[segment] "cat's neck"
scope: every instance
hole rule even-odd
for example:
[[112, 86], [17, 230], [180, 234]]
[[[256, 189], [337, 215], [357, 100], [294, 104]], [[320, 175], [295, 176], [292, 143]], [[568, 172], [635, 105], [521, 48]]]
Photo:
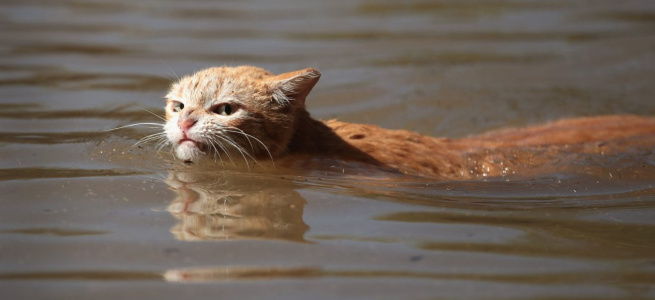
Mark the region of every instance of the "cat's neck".
[[337, 138], [330, 129], [321, 122], [312, 118], [306, 110], [302, 110], [297, 113], [295, 123], [294, 133], [287, 147], [288, 152], [291, 154], [305, 153], [310, 154], [316, 154], [326, 152], [325, 145], [333, 144], [335, 141], [332, 139]]
[[347, 143], [328, 126], [324, 122], [313, 119], [307, 111], [303, 109], [297, 112], [294, 133], [287, 147], [288, 154], [328, 155], [379, 165], [381, 163], [369, 155]]

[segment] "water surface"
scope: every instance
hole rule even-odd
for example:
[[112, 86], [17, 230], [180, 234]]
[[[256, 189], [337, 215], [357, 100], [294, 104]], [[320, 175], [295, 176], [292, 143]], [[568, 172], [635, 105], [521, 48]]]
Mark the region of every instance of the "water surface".
[[278, 73], [308, 67], [318, 68], [324, 75], [306, 102], [316, 118], [375, 124], [386, 128], [407, 129], [434, 136], [460, 137], [502, 127], [534, 124], [565, 117], [622, 113], [655, 115], [655, 5], [650, 1], [291, 1], [55, 1], [21, 0], [0, 3], [0, 101], [4, 109], [0, 112], [0, 293], [3, 299], [140, 298], [144, 299], [217, 298], [264, 299], [651, 299], [655, 297], [655, 163], [654, 153], [583, 160], [562, 172], [461, 182], [442, 182], [413, 178], [392, 178], [354, 166], [297, 173], [286, 171], [207, 170], [181, 165], [166, 150], [156, 153], [154, 144], [130, 147], [140, 138], [155, 131], [145, 128], [109, 129], [133, 123], [160, 121], [144, 109], [162, 115], [163, 97], [172, 79], [209, 66], [253, 64]]

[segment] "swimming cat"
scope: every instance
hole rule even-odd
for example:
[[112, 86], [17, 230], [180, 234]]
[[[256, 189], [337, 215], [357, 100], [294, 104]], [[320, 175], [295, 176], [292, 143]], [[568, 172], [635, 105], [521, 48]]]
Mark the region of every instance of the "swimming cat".
[[310, 68], [276, 75], [255, 66], [209, 68], [183, 78], [173, 84], [167, 95], [165, 133], [178, 158], [190, 164], [202, 157], [214, 157], [222, 161], [229, 160], [288, 162], [297, 166], [318, 157], [382, 167], [395, 172], [442, 179], [467, 179], [477, 176], [497, 176], [526, 169], [552, 161], [565, 152], [604, 155], [637, 149], [648, 151], [655, 149], [655, 118], [629, 115], [592, 117], [564, 120], [534, 127], [503, 130], [461, 139], [435, 138], [404, 130], [388, 130], [372, 125], [344, 123], [336, 120], [324, 121], [313, 119], [305, 108], [305, 100], [321, 76], [320, 72]]

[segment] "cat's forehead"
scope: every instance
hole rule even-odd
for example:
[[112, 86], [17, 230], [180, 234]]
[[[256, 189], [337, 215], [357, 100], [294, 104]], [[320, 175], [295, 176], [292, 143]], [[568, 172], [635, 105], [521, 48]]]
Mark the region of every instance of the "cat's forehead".
[[272, 74], [262, 69], [254, 67], [239, 67], [235, 68], [225, 67], [217, 67], [203, 70], [189, 76], [184, 77], [172, 85], [171, 89], [165, 97], [171, 100], [180, 101], [189, 104], [204, 105], [210, 102], [234, 101], [238, 102], [245, 101], [259, 95], [269, 92], [266, 78], [270, 77]]

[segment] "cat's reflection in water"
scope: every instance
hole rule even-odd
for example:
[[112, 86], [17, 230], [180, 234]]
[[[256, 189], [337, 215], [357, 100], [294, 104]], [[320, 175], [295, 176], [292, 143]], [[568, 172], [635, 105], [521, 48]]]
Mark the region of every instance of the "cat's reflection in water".
[[276, 181], [275, 185], [265, 180], [250, 177], [228, 176], [220, 174], [210, 173], [171, 172], [166, 182], [177, 195], [167, 209], [179, 222], [170, 230], [177, 239], [189, 241], [200, 240], [218, 240], [269, 239], [305, 242], [304, 235], [309, 228], [302, 219], [305, 200], [295, 191], [291, 185], [285, 186]]

